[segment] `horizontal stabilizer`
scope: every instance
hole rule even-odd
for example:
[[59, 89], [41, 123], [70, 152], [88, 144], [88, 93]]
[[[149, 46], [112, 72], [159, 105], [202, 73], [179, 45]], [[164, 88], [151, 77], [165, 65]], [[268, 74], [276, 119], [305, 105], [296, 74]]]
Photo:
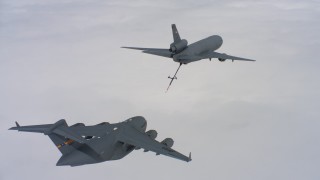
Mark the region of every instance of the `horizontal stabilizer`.
[[12, 127], [8, 130], [16, 130], [25, 132], [29, 132], [42, 133], [46, 132], [47, 130], [52, 124], [37, 125], [27, 126], [20, 126], [16, 121], [16, 127]]
[[123, 48], [137, 50], [142, 50], [143, 54], [144, 53], [160, 56], [170, 58], [172, 58], [173, 55], [172, 52], [169, 51], [169, 49], [157, 48], [148, 48], [132, 47], [120, 47]]
[[51, 126], [45, 133], [47, 135], [53, 133], [57, 134], [64, 137], [74, 140], [80, 143], [84, 143], [84, 139], [79, 135], [75, 132], [70, 129], [67, 124], [65, 120], [63, 119], [61, 119]]
[[146, 50], [142, 51], [143, 53], [155, 55], [169, 58], [172, 58], [173, 55], [172, 54], [169, 50], [165, 49], [166, 50], [160, 50], [156, 51]]
[[160, 48], [148, 48], [134, 47], [120, 47], [123, 48], [137, 50], [141, 50], [145, 51], [143, 50], [152, 51], [159, 51], [166, 50], [170, 51], [168, 49]]
[[83, 138], [74, 131], [71, 130], [64, 119], [62, 119], [53, 124], [36, 125], [26, 126], [20, 126], [16, 121], [16, 127], [12, 127], [8, 130], [16, 130], [25, 132], [29, 132], [44, 133], [45, 135], [56, 134], [61, 136], [67, 138], [74, 140], [80, 143], [84, 143], [85, 141], [85, 139]]
[[83, 144], [85, 139], [83, 138], [79, 135], [73, 131], [69, 129], [70, 128], [65, 126], [61, 126], [57, 128], [52, 131], [54, 133], [65, 137], [76, 141]]

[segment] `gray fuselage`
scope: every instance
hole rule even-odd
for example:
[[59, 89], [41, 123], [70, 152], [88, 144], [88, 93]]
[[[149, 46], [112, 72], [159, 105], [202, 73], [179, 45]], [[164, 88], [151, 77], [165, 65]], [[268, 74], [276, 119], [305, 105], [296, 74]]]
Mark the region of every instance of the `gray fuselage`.
[[[221, 37], [217, 35], [213, 35], [206, 38], [193, 43], [187, 46], [188, 47], [181, 52], [173, 56], [173, 60], [180, 63], [186, 64], [192, 62], [197, 61], [202, 59], [200, 55], [208, 52], [217, 50], [218, 49], [222, 46], [223, 42], [222, 38]], [[191, 59], [183, 59], [183, 56], [194, 57], [191, 61]], [[195, 57], [200, 57], [198, 58]]]
[[122, 143], [117, 140], [117, 136], [121, 133], [125, 132], [129, 128], [134, 128], [142, 132], [145, 132], [147, 124], [146, 120], [141, 117], [137, 117], [120, 123], [112, 124], [107, 123], [99, 125], [91, 126], [93, 131], [97, 126], [101, 126], [101, 128], [105, 129], [104, 133], [96, 137], [89, 138], [87, 143], [83, 144], [76, 148], [72, 153], [66, 154], [61, 157], [57, 163], [57, 166], [65, 166], [63, 165], [77, 166], [86, 164], [90, 164], [102, 162], [110, 160], [117, 160], [122, 158], [132, 152], [135, 148], [134, 146]]

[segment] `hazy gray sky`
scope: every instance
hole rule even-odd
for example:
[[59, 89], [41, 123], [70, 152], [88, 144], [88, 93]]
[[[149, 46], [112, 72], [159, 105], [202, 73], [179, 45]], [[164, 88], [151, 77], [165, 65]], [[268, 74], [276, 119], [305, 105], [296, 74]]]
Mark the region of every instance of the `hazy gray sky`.
[[[247, 1], [168, 1], [129, 0], [107, 1], [72, 0], [61, 2], [50, 0], [45, 1], [27, 0], [1, 0], [0, 5], [0, 127], [0, 139], [2, 143], [0, 157], [0, 180], [15, 179], [62, 179], [168, 179], [275, 180], [320, 180], [320, 111], [320, 63], [319, 59], [320, 35], [320, 0], [298, 1], [291, 0]], [[185, 154], [192, 151], [193, 161], [188, 163], [142, 151], [135, 151], [121, 160], [73, 168], [54, 166], [61, 155], [48, 137], [38, 134], [13, 132], [6, 130], [17, 121], [24, 125], [52, 123], [64, 117], [69, 124], [80, 122], [94, 124], [104, 121], [115, 123], [136, 115], [143, 115], [148, 121], [148, 129], [157, 129], [158, 141], [171, 136], [175, 141], [174, 148]], [[164, 93], [169, 81], [166, 77], [174, 73], [178, 65], [171, 60], [120, 48], [125, 45], [132, 46], [168, 48], [172, 40], [171, 23], [176, 23], [181, 36], [191, 43], [214, 34], [222, 35], [225, 44], [217, 51], [243, 57], [257, 59], [257, 62], [237, 62], [199, 61], [182, 67], [169, 93]]]

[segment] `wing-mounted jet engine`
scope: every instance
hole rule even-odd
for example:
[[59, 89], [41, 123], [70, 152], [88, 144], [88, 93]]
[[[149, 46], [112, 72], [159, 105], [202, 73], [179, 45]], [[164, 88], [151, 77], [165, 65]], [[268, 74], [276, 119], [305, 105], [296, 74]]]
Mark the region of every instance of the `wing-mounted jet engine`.
[[[225, 58], [221, 58], [221, 57], [217, 59], [221, 62], [225, 62], [227, 60]], [[225, 55], [227, 54], [223, 53], [221, 54]]]
[[225, 62], [226, 59], [220, 58], [217, 59], [221, 62]]
[[165, 145], [166, 145], [166, 146], [171, 148], [173, 146], [174, 142], [172, 138], [168, 138], [164, 139], [161, 143]]
[[157, 136], [157, 131], [155, 130], [150, 130], [145, 133], [152, 139], [155, 139]]
[[[168, 148], [171, 148], [173, 146], [174, 142], [172, 138], [168, 138], [164, 139], [162, 142], [161, 140], [161, 144], [165, 145], [167, 149]], [[156, 155], [160, 155], [160, 153], [156, 153]]]

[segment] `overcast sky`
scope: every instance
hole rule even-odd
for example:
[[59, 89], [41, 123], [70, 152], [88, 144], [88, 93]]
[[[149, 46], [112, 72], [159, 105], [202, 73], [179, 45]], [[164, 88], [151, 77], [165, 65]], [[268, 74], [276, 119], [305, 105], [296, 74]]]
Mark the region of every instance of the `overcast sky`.
[[[320, 180], [320, 174], [320, 63], [319, 59], [320, 37], [320, 0], [300, 1], [296, 0], [242, 1], [217, 1], [171, 0], [153, 1], [143, 0], [131, 1], [127, 0], [109, 1], [71, 0], [60, 2], [53, 0], [42, 1], [30, 0], [0, 0], [0, 7], [0, 139], [1, 143], [0, 164], [0, 180], [23, 179], [45, 179], [50, 180], [63, 179], [179, 179], [190, 180], [199, 179], [244, 180]], [[23, 133], [7, 130], [17, 121], [24, 125], [53, 123], [64, 117], [70, 125], [79, 122], [91, 125], [106, 121], [112, 123], [119, 122], [136, 115], [143, 115], [148, 121], [148, 129], [157, 129], [159, 141], [170, 136], [176, 141], [173, 148], [185, 154], [192, 152], [193, 161], [188, 163], [163, 156], [156, 156], [151, 152], [135, 151], [120, 160], [72, 168], [54, 166], [61, 155], [49, 138], [41, 134]], [[224, 43], [218, 52], [258, 60], [254, 62], [223, 62], [205, 60], [182, 66], [174, 83], [169, 92], [165, 93], [169, 80], [166, 76], [174, 74], [178, 64], [168, 59], [119, 48], [125, 46], [168, 48], [172, 40], [171, 23], [176, 24], [181, 36], [191, 43], [214, 34], [222, 36]]]

